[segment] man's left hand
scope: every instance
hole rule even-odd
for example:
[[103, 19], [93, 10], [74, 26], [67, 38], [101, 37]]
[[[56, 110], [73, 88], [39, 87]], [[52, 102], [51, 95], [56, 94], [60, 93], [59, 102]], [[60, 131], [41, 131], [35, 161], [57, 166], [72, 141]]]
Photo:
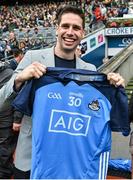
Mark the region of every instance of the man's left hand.
[[112, 84], [116, 87], [120, 86], [120, 85], [124, 87], [125, 87], [125, 81], [123, 77], [118, 73], [114, 73], [110, 72], [112, 73], [108, 73], [107, 78], [110, 82], [110, 84]]
[[21, 123], [13, 123], [13, 125], [12, 129], [15, 131], [19, 131], [21, 126]]

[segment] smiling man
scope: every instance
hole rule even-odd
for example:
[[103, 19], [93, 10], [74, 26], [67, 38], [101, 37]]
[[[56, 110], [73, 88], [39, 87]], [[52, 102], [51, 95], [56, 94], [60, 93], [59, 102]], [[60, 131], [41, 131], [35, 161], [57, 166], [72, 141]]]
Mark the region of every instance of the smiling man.
[[[84, 30], [83, 21], [80, 16], [72, 13], [67, 13], [63, 15], [61, 19], [59, 17], [58, 24], [59, 24], [57, 28], [58, 40], [55, 49], [55, 54], [57, 50], [57, 53], [61, 53], [60, 49], [61, 49], [67, 53], [68, 51], [70, 55], [71, 53], [71, 59], [73, 56], [73, 50], [75, 53], [75, 50], [79, 44], [82, 39], [84, 34]], [[71, 20], [69, 23], [68, 19], [72, 19]]]
[[[57, 37], [57, 41], [55, 47], [40, 50], [36, 50], [28, 51], [19, 65], [13, 76], [6, 86], [3, 87], [0, 91], [0, 99], [4, 100], [14, 93], [14, 89], [18, 93], [28, 79], [29, 80], [33, 78], [38, 79], [44, 75], [47, 71], [47, 67], [55, 67], [83, 69], [91, 70], [96, 72], [96, 68], [93, 64], [86, 63], [75, 55], [75, 52], [77, 47], [84, 36], [84, 30], [85, 18], [82, 10], [72, 6], [66, 6], [60, 10], [57, 14], [57, 29], [56, 33]], [[31, 143], [31, 120], [28, 116], [24, 116], [21, 127], [19, 137], [16, 153], [15, 164], [16, 168], [15, 172], [15, 176], [14, 178], [18, 179], [22, 179], [29, 178], [29, 174], [31, 167], [31, 148], [32, 150]], [[111, 73], [108, 77], [110, 83], [118, 86], [124, 84], [124, 80], [119, 74]], [[0, 107], [2, 102], [0, 101]]]

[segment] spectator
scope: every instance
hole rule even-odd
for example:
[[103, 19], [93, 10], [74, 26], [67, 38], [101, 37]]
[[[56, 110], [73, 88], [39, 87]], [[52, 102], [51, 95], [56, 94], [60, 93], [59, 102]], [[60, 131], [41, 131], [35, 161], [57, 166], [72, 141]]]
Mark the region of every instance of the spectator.
[[[0, 109], [0, 179], [11, 179], [13, 174], [14, 165], [13, 160], [13, 156], [16, 146], [18, 136], [18, 132], [20, 127], [20, 123], [22, 116], [22, 114], [20, 117], [20, 112], [16, 111], [14, 111], [11, 105], [12, 99], [14, 98], [9, 98], [2, 106]], [[10, 64], [5, 63], [1, 63], [0, 66], [0, 88], [10, 79], [13, 73], [13, 71], [9, 65]], [[17, 121], [17, 125], [16, 123]]]
[[[9, 31], [13, 31], [14, 28], [20, 29], [24, 29], [26, 30], [28, 26], [31, 29], [35, 27], [39, 28], [42, 27], [46, 28], [55, 26], [55, 19], [57, 7], [61, 4], [75, 4], [75, 1], [55, 1], [57, 2], [52, 2], [39, 4], [21, 5], [23, 4], [19, 3], [14, 6], [2, 6], [0, 10], [0, 29], [1, 33]], [[92, 18], [94, 21], [94, 15], [92, 11], [92, 9], [98, 6], [102, 7], [102, 14], [103, 18], [101, 20], [105, 21], [106, 16], [109, 14], [113, 16], [114, 16], [112, 12], [114, 8], [119, 10], [121, 7], [118, 8], [118, 5], [122, 5], [120, 4], [122, 3], [115, 0], [110, 0], [100, 1], [100, 2], [96, 0], [92, 1], [91, 0], [87, 0], [84, 8], [86, 16], [86, 20], [88, 23], [88, 16], [92, 23]], [[76, 1], [76, 5], [80, 7], [81, 6], [81, 2], [80, 1]], [[31, 38], [32, 32], [27, 32], [27, 37], [29, 34]], [[127, 12], [127, 5], [123, 10]], [[111, 14], [110, 12], [108, 13], [109, 7], [111, 10]], [[116, 12], [115, 17], [119, 15]], [[105, 7], [107, 12], [105, 15]], [[23, 36], [23, 34], [21, 31], [21, 35]], [[96, 12], [97, 16], [99, 13], [97, 14]], [[104, 17], [103, 15], [104, 12]], [[97, 25], [96, 28], [97, 30]]]
[[6, 43], [4, 40], [0, 40], [0, 60], [5, 57], [4, 52], [5, 51]]
[[10, 32], [9, 35], [9, 45], [12, 51], [14, 48], [18, 48], [18, 41], [14, 32]]
[[9, 38], [7, 40], [7, 44], [5, 50], [6, 56], [5, 54], [6, 57], [11, 56], [12, 56], [12, 51], [16, 48], [18, 48], [18, 41], [14, 32], [10, 32], [9, 34]]
[[19, 43], [19, 49], [23, 51], [24, 52], [26, 52], [29, 47], [28, 48], [29, 44], [28, 43], [29, 39], [27, 38], [24, 39], [26, 40], [21, 40]]
[[19, 64], [22, 59], [24, 55], [23, 51], [20, 49], [14, 49], [13, 52], [13, 56], [14, 58], [9, 61], [11, 67], [14, 71], [16, 69], [18, 64]]
[[129, 7], [128, 13], [131, 14], [133, 14], [133, 6]]

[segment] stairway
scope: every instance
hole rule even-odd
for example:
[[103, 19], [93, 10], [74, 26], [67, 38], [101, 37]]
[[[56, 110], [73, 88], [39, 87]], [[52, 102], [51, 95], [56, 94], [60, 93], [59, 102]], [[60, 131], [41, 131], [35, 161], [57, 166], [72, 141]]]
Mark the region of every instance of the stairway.
[[125, 88], [127, 96], [128, 96], [128, 102], [130, 98], [132, 93], [133, 93], [133, 77], [129, 82]]

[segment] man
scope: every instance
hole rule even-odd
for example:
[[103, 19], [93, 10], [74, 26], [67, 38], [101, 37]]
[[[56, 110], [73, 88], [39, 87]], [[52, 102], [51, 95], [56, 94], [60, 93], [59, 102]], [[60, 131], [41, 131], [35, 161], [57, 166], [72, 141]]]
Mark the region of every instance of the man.
[[[12, 108], [11, 103], [13, 99], [13, 96], [6, 101], [0, 109], [0, 179], [4, 179], [6, 178], [8, 179], [12, 177], [13, 173], [14, 164], [13, 163], [13, 155], [16, 147], [18, 135], [18, 131], [19, 131], [21, 125], [22, 113], [21, 113], [18, 111], [14, 111], [13, 106]], [[17, 48], [14, 52], [15, 59], [14, 59], [9, 62], [4, 62], [0, 63], [0, 88], [7, 82], [8, 82], [12, 75], [14, 70], [18, 67], [17, 66], [22, 59], [23, 55], [22, 51], [18, 49]]]
[[[8, 84], [0, 91], [0, 100], [1, 98], [0, 106], [5, 99], [12, 95], [16, 93], [17, 94], [27, 80], [34, 78], [38, 79], [44, 74], [46, 73], [47, 67], [63, 67], [70, 68], [87, 69], [95, 71], [96, 69], [94, 65], [85, 62], [75, 56], [75, 51], [82, 38], [84, 37], [84, 16], [81, 10], [71, 6], [67, 6], [60, 10], [56, 17], [58, 17], [57, 24], [58, 24], [56, 34], [57, 32], [57, 41], [56, 46], [48, 49], [40, 50], [28, 51], [25, 55], [22, 62], [19, 65], [12, 78]], [[16, 151], [16, 161], [15, 159], [16, 172], [15, 179], [21, 178], [22, 179], [29, 178], [29, 171], [31, 167], [31, 120], [26, 116], [24, 116], [23, 119], [19, 136], [18, 143]], [[115, 84], [117, 86], [124, 85], [124, 80], [119, 74], [111, 73], [107, 76], [111, 84]]]
[[12, 50], [13, 54], [13, 59], [10, 60], [9, 63], [12, 69], [15, 70], [17, 66], [23, 58], [24, 54], [22, 50], [17, 48]]
[[0, 88], [2, 88], [5, 83], [10, 79], [13, 73], [13, 71], [8, 65], [8, 64], [3, 63], [5, 62], [0, 62], [0, 70], [1, 74], [0, 79]]
[[[17, 131], [18, 131], [20, 126], [20, 122], [18, 125], [18, 120], [20, 120], [19, 116], [17, 116], [21, 113], [17, 111], [16, 110], [14, 115], [14, 111], [12, 105], [11, 107], [11, 102], [13, 99], [13, 97], [11, 97], [3, 103], [3, 106], [1, 106], [0, 111], [0, 179], [9, 179], [12, 177], [13, 173], [14, 166], [13, 161], [13, 156], [16, 146], [17, 142], [18, 132], [14, 132]], [[10, 79], [13, 73], [13, 71], [9, 64], [5, 63], [0, 63], [0, 88]], [[14, 118], [15, 116], [15, 120]], [[17, 120], [17, 124], [16, 122]]]
[[[15, 70], [16, 69], [18, 65], [21, 61], [23, 59], [24, 55], [23, 51], [20, 49], [16, 48], [12, 50], [13, 54], [13, 56], [14, 58], [9, 61], [9, 65], [12, 70]], [[14, 111], [13, 127], [14, 132], [15, 131], [19, 131], [21, 124], [21, 122], [23, 114], [22, 113], [18, 111]]]
[[7, 41], [7, 45], [5, 51], [7, 56], [12, 56], [12, 51], [17, 48], [18, 48], [18, 41], [14, 32], [13, 31], [9, 33], [9, 39]]
[[[12, 129], [12, 125], [13, 113], [11, 105], [7, 104], [9, 103], [7, 101], [0, 109], [0, 179], [7, 178], [7, 179], [12, 177], [11, 176], [13, 172], [13, 167], [12, 163], [13, 159], [12, 155], [12, 150], [14, 150], [14, 141], [12, 141], [12, 137], [14, 136], [15, 137]], [[0, 88], [9, 80], [13, 73], [13, 70], [9, 68], [3, 63], [1, 63], [0, 66], [0, 78], [1, 76], [0, 83]]]

